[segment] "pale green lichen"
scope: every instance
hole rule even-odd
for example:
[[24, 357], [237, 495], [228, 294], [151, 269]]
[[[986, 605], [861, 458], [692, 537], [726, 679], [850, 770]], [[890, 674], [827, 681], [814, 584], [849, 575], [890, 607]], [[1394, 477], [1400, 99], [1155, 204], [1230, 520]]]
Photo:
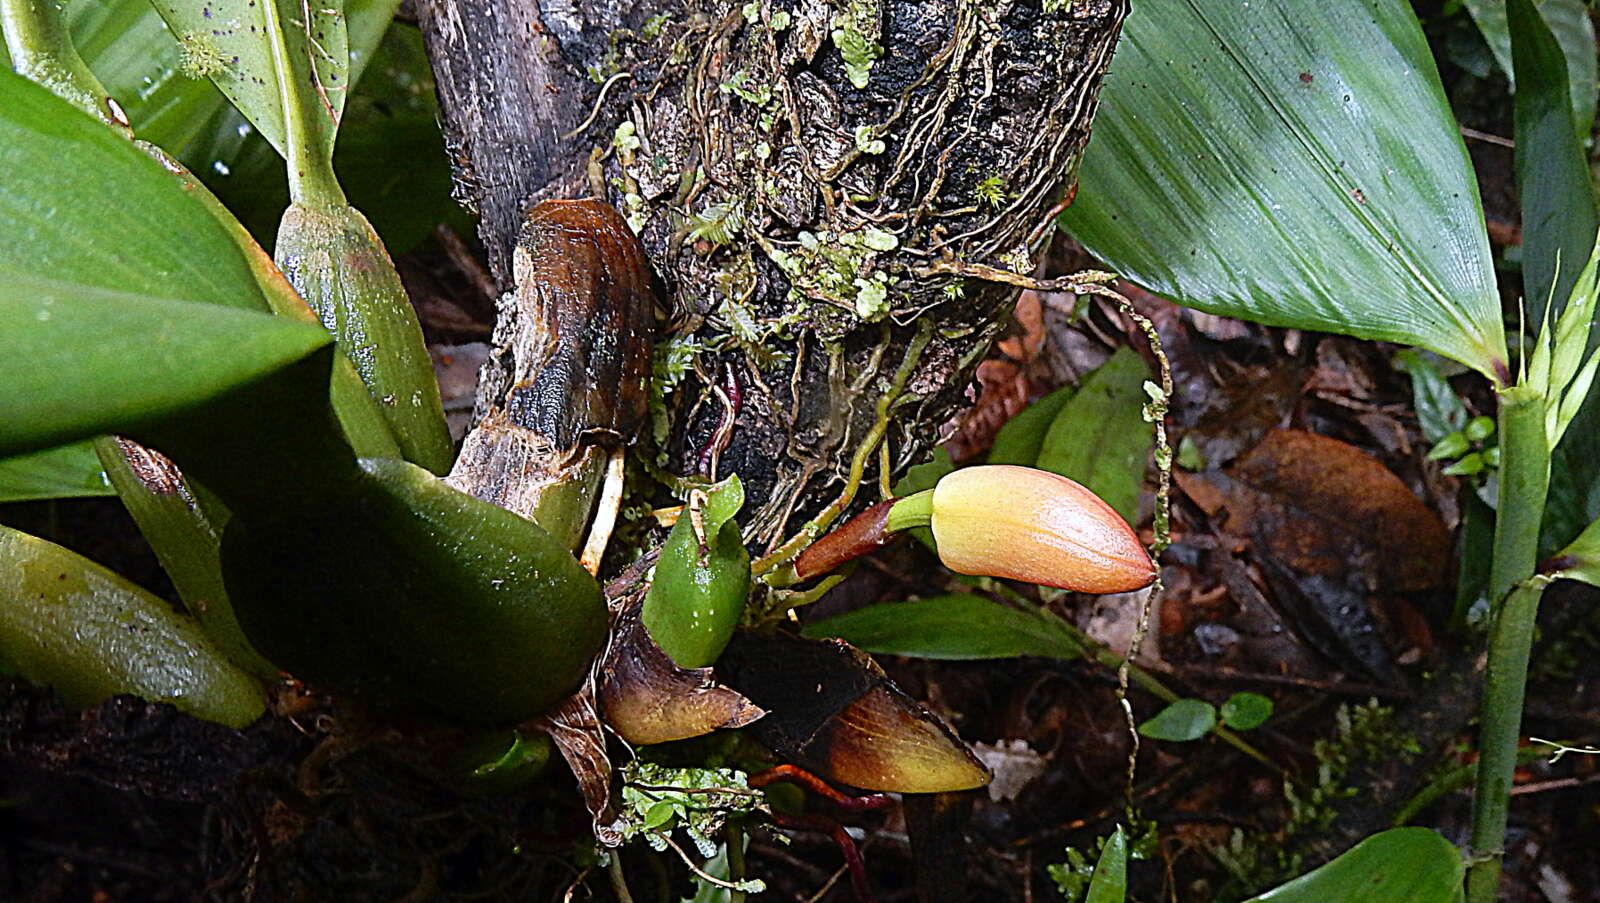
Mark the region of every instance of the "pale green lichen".
[[841, 233], [824, 230], [817, 232], [802, 231], [798, 236], [799, 247], [787, 250], [767, 248], [768, 256], [792, 279], [791, 302], [806, 297], [816, 298], [854, 311], [861, 320], [872, 322], [882, 318], [890, 312], [889, 293], [893, 285], [889, 274], [871, 265], [877, 253], [894, 250], [900, 243], [893, 233], [870, 227]]
[[730, 79], [720, 84], [719, 89], [724, 93], [731, 93], [752, 104], [759, 106], [766, 105], [773, 97], [772, 87], [768, 84], [757, 82], [745, 71], [741, 70]]
[[651, 16], [646, 20], [641, 29], [641, 37], [647, 41], [652, 41], [659, 37], [672, 19], [667, 13], [663, 12]]
[[197, 79], [209, 78], [223, 73], [227, 67], [226, 60], [220, 48], [210, 35], [199, 32], [189, 32], [179, 36], [180, 62], [180, 71], [186, 76]]
[[875, 155], [883, 153], [887, 146], [882, 139], [876, 137], [877, 131], [876, 126], [864, 125], [857, 128], [854, 134], [855, 146], [857, 150], [864, 154]]
[[630, 154], [641, 147], [641, 142], [636, 132], [636, 125], [630, 120], [623, 120], [615, 129], [612, 142], [614, 147], [624, 154]]
[[878, 42], [878, 4], [873, 0], [850, 0], [842, 11], [833, 17], [831, 37], [842, 57], [847, 77], [855, 88], [862, 89], [868, 85], [871, 67], [884, 53], [884, 48]]

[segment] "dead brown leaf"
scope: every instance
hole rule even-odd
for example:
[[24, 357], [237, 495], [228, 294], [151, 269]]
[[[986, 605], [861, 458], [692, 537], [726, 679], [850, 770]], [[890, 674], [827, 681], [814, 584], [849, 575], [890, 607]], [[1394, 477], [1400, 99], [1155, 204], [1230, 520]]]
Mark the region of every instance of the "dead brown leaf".
[[1443, 585], [1451, 538], [1441, 519], [1379, 461], [1347, 443], [1299, 430], [1273, 430], [1256, 446], [1224, 471], [1177, 475], [1182, 489], [1211, 516], [1226, 515], [1221, 528], [1234, 535], [1254, 537], [1257, 549], [1302, 574], [1341, 580], [1353, 571], [1362, 574], [1367, 590], [1404, 593]]

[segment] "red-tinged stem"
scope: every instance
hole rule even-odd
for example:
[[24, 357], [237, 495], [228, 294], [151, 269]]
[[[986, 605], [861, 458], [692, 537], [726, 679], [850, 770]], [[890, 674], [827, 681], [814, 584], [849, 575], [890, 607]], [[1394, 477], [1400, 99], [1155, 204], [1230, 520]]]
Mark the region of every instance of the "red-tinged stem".
[[794, 565], [797, 578], [803, 580], [827, 573], [850, 561], [874, 551], [892, 540], [895, 535], [888, 529], [890, 509], [894, 506], [894, 500], [887, 500], [876, 504], [810, 545], [797, 558]]
[[885, 794], [871, 794], [855, 797], [841, 793], [814, 774], [793, 764], [783, 764], [749, 776], [748, 783], [750, 787], [758, 789], [777, 783], [795, 783], [814, 793], [827, 799], [842, 809], [856, 811], [883, 809], [893, 805], [893, 798]]
[[806, 830], [829, 834], [839, 848], [850, 876], [853, 890], [860, 903], [876, 903], [867, 881], [864, 862], [854, 841], [841, 823], [820, 815], [789, 815], [774, 813], [773, 818], [779, 826], [794, 829]]

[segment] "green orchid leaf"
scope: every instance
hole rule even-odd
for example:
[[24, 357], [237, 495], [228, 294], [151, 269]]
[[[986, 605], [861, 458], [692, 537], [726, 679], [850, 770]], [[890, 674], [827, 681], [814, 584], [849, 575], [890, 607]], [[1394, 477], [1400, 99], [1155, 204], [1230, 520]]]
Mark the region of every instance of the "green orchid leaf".
[[[1577, 133], [1587, 135], [1592, 125], [1596, 107], [1597, 79], [1596, 74], [1595, 32], [1586, 0], [1539, 0], [1538, 9], [1561, 49], [1569, 75], [1572, 114]], [[1515, 90], [1518, 80], [1514, 67], [1512, 41], [1506, 4], [1500, 0], [1465, 0], [1465, 5], [1497, 62]]]
[[723, 651], [743, 613], [750, 582], [750, 560], [734, 517], [743, 505], [744, 491], [736, 474], [708, 489], [702, 503], [692, 498], [667, 538], [643, 604], [642, 619], [653, 641], [681, 667], [696, 668], [711, 665]]
[[344, 2], [320, 2], [308, 5], [294, 0], [152, 0], [155, 7], [177, 39], [190, 73], [209, 78], [286, 160], [300, 153], [325, 162], [331, 158], [335, 136], [350, 84], [348, 32]]
[[1126, 21], [1081, 171], [1081, 190], [1061, 221], [1089, 249], [1128, 277], [1187, 306], [1274, 325], [1310, 328], [1427, 347], [1493, 377], [1506, 375], [1507, 356], [1488, 242], [1472, 169], [1411, 6], [1399, 0], [1375, 0], [1354, 11], [1341, 4], [1238, 3], [1233, 0], [1182, 0], [1173, 4], [1135, 6]]
[[1211, 731], [1217, 723], [1217, 709], [1209, 703], [1196, 699], [1181, 699], [1170, 704], [1155, 716], [1139, 725], [1138, 730], [1140, 734], [1153, 739], [1180, 742], [1197, 740]]
[[1084, 903], [1123, 903], [1127, 894], [1126, 872], [1128, 855], [1127, 842], [1120, 824], [1106, 840], [1089, 883]]
[[265, 310], [266, 303], [247, 262], [224, 227], [168, 172], [134, 145], [39, 86], [11, 72], [0, 72], [0, 171], [27, 174], [27, 178], [11, 178], [0, 196], [0, 272], [41, 277], [56, 283], [180, 301], [205, 302], [255, 310]]
[[[71, 286], [179, 301], [203, 302], [250, 310], [268, 310], [314, 322], [315, 317], [258, 247], [199, 184], [177, 177], [145, 152], [35, 84], [10, 72], [0, 72], [0, 171], [30, 173], [29, 178], [13, 180], [0, 195], [0, 272], [44, 279], [64, 289]], [[340, 362], [332, 390], [341, 420], [364, 454], [392, 454], [396, 448], [377, 409], [349, 363]]]
[[263, 714], [265, 702], [260, 684], [228, 661], [194, 621], [174, 613], [169, 605], [112, 572], [57, 545], [9, 528], [0, 527], [0, 657], [29, 679], [52, 686], [72, 705], [89, 706], [116, 694], [132, 694], [153, 702], [170, 704], [194, 716], [240, 729]]
[[[1540, 322], [1547, 302], [1558, 299], [1548, 318], [1554, 321], [1595, 244], [1597, 221], [1583, 137], [1575, 128], [1567, 89], [1571, 83], [1563, 50], [1532, 0], [1508, 0], [1504, 7], [1508, 12], [1512, 53], [1519, 88], [1515, 96], [1514, 136], [1516, 144], [1515, 168], [1522, 209], [1523, 241], [1523, 289], [1532, 323]], [[1591, 68], [1595, 54], [1591, 37], [1589, 55]]]
[[[470, 232], [470, 220], [451, 197], [452, 176], [442, 137], [432, 75], [417, 27], [400, 23], [384, 32], [375, 49], [357, 46], [377, 38], [361, 11], [382, 4], [364, 0], [349, 5], [352, 75], [366, 63], [342, 117], [333, 160], [338, 180], [350, 203], [368, 217], [392, 254], [401, 255], [429, 237], [439, 223], [451, 219], [459, 232]], [[182, 155], [245, 225], [270, 248], [290, 195], [283, 160], [238, 112], [228, 107], [217, 123]], [[391, 165], [396, 158], [409, 161], [405, 168]]]
[[0, 503], [39, 499], [102, 496], [115, 494], [96, 456], [92, 443], [81, 442], [8, 458], [0, 459]]
[[1129, 348], [1121, 348], [1107, 361], [1086, 376], [1080, 389], [1063, 405], [1051, 423], [1039, 449], [1036, 467], [1073, 479], [1110, 504], [1126, 522], [1137, 523], [1140, 493], [1144, 478], [1147, 458], [1154, 443], [1153, 433], [1143, 419], [1144, 383], [1150, 375], [1141, 357]]
[[991, 464], [1013, 464], [1023, 466], [1035, 466], [1052, 424], [1061, 410], [1077, 393], [1077, 387], [1068, 386], [1054, 391], [1031, 404], [1005, 424], [996, 434], [986, 460]]
[[319, 327], [256, 313], [48, 281], [0, 268], [0, 381], [8, 390], [0, 395], [0, 455], [22, 454], [109, 432], [125, 433], [194, 409], [225, 393], [247, 387], [329, 345], [332, 339]]
[[1249, 903], [1405, 903], [1455, 903], [1462, 898], [1463, 865], [1460, 852], [1437, 832], [1423, 828], [1397, 828], [1372, 835], [1332, 861], [1307, 874], [1252, 899]]
[[1028, 655], [1068, 660], [1081, 656], [1083, 647], [1049, 615], [1017, 609], [972, 594], [952, 594], [905, 602], [872, 605], [805, 625], [803, 635], [816, 638], [837, 637], [869, 652], [931, 659], [962, 660], [1010, 658]]
[[213, 495], [189, 480], [162, 455], [123, 438], [105, 436], [94, 440], [92, 449], [131, 517], [154, 552], [188, 610], [231, 661], [267, 680], [278, 671], [250, 645], [238, 624], [225, 588], [219, 557], [221, 534], [231, 513]]

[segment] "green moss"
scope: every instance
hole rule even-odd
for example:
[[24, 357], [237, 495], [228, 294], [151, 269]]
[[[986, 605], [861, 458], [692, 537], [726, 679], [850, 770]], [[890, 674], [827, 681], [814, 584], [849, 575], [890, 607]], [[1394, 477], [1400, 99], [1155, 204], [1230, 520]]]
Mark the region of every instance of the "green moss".
[[1345, 783], [1353, 768], [1400, 756], [1408, 760], [1422, 754], [1416, 739], [1396, 723], [1393, 710], [1371, 699], [1366, 704], [1341, 706], [1335, 713], [1336, 734], [1312, 745], [1318, 767], [1309, 777], [1288, 777], [1283, 784], [1284, 795], [1289, 811], [1282, 828], [1269, 834], [1250, 834], [1235, 830], [1226, 847], [1213, 851], [1217, 859], [1233, 876], [1243, 897], [1257, 888], [1274, 885], [1302, 872], [1302, 854], [1288, 852], [1294, 839], [1327, 830], [1339, 813], [1339, 802], [1357, 795], [1358, 789]]

